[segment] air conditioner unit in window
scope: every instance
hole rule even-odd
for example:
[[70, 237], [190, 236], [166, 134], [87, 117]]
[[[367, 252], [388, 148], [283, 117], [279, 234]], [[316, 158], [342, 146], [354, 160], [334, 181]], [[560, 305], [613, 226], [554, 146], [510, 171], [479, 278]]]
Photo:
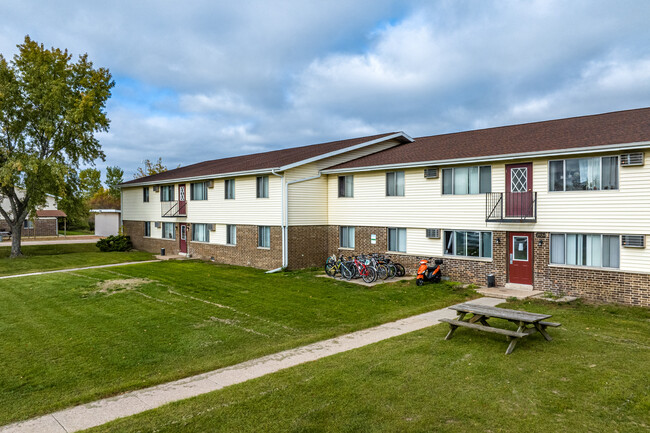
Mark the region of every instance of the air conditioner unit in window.
[[155, 192], [159, 192], [159, 185], [154, 185], [153, 187], [153, 191]]
[[440, 229], [426, 229], [426, 237], [430, 239], [439, 239], [440, 237]]
[[430, 168], [424, 169], [424, 177], [430, 179], [434, 179], [439, 177], [439, 171], [437, 167], [433, 167], [435, 168]]
[[634, 152], [636, 153], [622, 154], [620, 157], [620, 163], [622, 167], [629, 166], [644, 166], [644, 152]]
[[209, 231], [215, 231], [216, 229], [216, 224], [208, 224], [208, 227]]
[[161, 222], [155, 222], [155, 228], [161, 228]]
[[621, 246], [628, 248], [645, 248], [645, 235], [621, 235]]
[[214, 186], [214, 181], [212, 180], [208, 180], [206, 183], [208, 188], [213, 188]]

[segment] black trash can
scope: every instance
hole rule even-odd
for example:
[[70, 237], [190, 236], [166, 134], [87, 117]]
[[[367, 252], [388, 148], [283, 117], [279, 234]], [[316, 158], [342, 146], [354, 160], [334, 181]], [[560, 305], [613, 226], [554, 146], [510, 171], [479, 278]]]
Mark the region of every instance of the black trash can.
[[160, 253], [161, 256], [165, 256], [165, 248], [161, 248]]
[[488, 274], [487, 277], [487, 287], [495, 287], [495, 278], [494, 274]]

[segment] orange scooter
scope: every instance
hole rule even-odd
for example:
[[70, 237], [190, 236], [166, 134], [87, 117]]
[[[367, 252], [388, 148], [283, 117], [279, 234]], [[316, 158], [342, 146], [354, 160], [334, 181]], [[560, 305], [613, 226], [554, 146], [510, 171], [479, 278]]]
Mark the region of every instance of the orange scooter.
[[436, 259], [434, 263], [437, 265], [433, 267], [429, 266], [429, 260], [423, 258], [419, 263], [420, 265], [417, 271], [416, 284], [421, 287], [425, 282], [429, 282], [438, 283], [441, 281], [442, 274], [440, 266], [444, 261], [441, 259]]

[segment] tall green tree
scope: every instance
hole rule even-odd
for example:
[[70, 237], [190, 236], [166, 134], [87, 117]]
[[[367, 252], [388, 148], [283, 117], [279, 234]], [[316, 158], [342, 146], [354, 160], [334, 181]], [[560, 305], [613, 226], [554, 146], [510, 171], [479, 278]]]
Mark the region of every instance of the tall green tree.
[[100, 170], [92, 168], [87, 168], [79, 172], [80, 189], [85, 198], [87, 199], [91, 197], [95, 194], [102, 189], [101, 176]]
[[71, 171], [77, 171], [80, 163], [89, 164], [99, 158], [106, 158], [95, 135], [99, 132], [108, 131], [110, 122], [105, 110], [114, 82], [108, 69], [93, 67], [86, 54], [81, 55], [75, 63], [70, 54], [57, 48], [48, 49], [26, 36], [23, 43], [18, 46], [19, 52], [9, 62], [0, 54], [0, 194], [8, 199], [11, 209], [0, 209], [0, 213], [12, 230], [11, 257], [21, 256], [21, 228], [28, 215], [44, 204], [48, 193], [64, 198], [69, 192], [65, 182]]
[[106, 169], [106, 179], [105, 183], [111, 196], [117, 199], [120, 199], [120, 190], [119, 185], [124, 182], [123, 178], [124, 172], [122, 169], [116, 166], [108, 166]]

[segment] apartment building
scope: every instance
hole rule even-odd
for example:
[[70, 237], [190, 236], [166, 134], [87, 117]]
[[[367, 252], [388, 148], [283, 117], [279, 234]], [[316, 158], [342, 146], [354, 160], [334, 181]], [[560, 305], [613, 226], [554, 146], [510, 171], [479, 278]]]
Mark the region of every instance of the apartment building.
[[650, 253], [645, 243], [650, 230], [650, 154], [650, 108], [416, 138], [400, 132], [205, 162], [123, 184], [123, 221], [136, 246], [153, 251], [164, 245], [170, 250], [222, 262], [266, 268], [320, 266], [328, 254], [350, 254], [373, 251], [389, 253], [413, 270], [420, 256], [444, 258], [443, 272], [452, 279], [484, 285], [488, 275], [494, 275], [497, 285], [511, 284], [559, 293], [574, 294], [590, 299], [650, 306]]

